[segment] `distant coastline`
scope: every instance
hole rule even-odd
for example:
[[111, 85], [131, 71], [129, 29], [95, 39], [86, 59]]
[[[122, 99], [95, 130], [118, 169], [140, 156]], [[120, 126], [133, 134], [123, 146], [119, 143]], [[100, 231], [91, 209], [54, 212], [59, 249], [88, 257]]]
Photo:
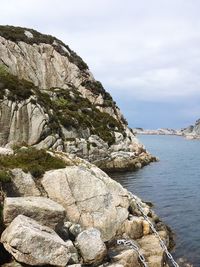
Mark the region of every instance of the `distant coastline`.
[[196, 139], [200, 139], [200, 134], [194, 131], [189, 131], [188, 129], [190, 128], [191, 130], [191, 126], [188, 126], [190, 127], [184, 129], [178, 130], [173, 129], [169, 128], [150, 129], [137, 128], [133, 128], [132, 130], [135, 135], [169, 135], [182, 136], [189, 140]]

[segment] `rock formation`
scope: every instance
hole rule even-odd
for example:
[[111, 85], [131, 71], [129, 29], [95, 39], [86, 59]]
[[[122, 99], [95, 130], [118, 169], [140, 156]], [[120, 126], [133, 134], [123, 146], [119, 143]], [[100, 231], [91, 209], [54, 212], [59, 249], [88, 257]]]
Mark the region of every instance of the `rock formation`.
[[103, 87], [101, 83], [95, 80], [86, 63], [74, 52], [66, 45], [59, 40], [51, 36], [41, 34], [33, 30], [18, 27], [6, 26], [0, 26], [0, 87], [1, 91], [0, 98], [0, 145], [9, 147], [15, 144], [25, 144], [43, 148], [69, 152], [77, 155], [94, 163], [104, 169], [114, 170], [135, 169], [155, 160], [155, 158], [148, 154], [144, 148], [137, 140], [132, 132], [128, 127], [126, 121], [110, 95]]
[[[14, 188], [20, 188], [21, 181], [11, 174], [9, 181], [4, 178], [1, 170], [0, 183], [3, 194], [1, 204], [3, 211], [1, 218], [3, 224], [0, 229], [2, 233], [1, 240], [4, 247], [16, 261], [27, 266], [69, 266], [74, 264], [96, 266], [140, 266], [140, 261], [136, 252], [128, 247], [117, 244], [116, 240], [122, 238], [134, 240], [140, 248], [140, 252], [144, 255], [149, 267], [159, 266], [164, 267], [165, 255], [157, 237], [152, 233], [148, 223], [142, 215], [130, 193], [119, 184], [113, 180], [104, 172], [97, 167], [84, 160], [62, 152], [47, 152], [56, 159], [66, 163], [64, 168], [48, 170], [38, 177], [34, 177], [28, 172], [23, 172], [23, 186], [27, 181], [27, 185], [34, 183], [37, 190], [32, 190], [32, 196], [26, 196], [27, 192], [21, 190], [16, 198]], [[167, 246], [169, 246], [169, 231], [147, 204], [137, 198], [145, 213], [154, 225]], [[3, 158], [12, 161], [18, 151], [11, 155], [2, 155], [0, 160], [4, 163]], [[0, 263], [3, 267], [4, 260], [0, 258]], [[24, 147], [22, 153], [27, 153]], [[39, 191], [42, 196], [37, 196]], [[12, 266], [17, 266], [15, 261]], [[21, 176], [18, 168], [17, 172]], [[0, 247], [0, 253], [3, 248]]]
[[[152, 233], [150, 222], [160, 234], [167, 247], [170, 247], [170, 231], [160, 220], [146, 203], [129, 192], [118, 183], [114, 181], [101, 169], [116, 170], [137, 169], [155, 160], [136, 139], [112, 98], [98, 81], [94, 79], [85, 62], [66, 45], [59, 40], [51, 36], [43, 35], [31, 29], [7, 26], [0, 26], [0, 238], [0, 265], [4, 267], [37, 266], [68, 266], [79, 267], [87, 265], [91, 266], [140, 267], [142, 262], [139, 255], [143, 255], [149, 267], [168, 267], [163, 249], [159, 244], [159, 239]], [[130, 239], [137, 244], [139, 253], [127, 246], [118, 244], [117, 239]], [[144, 213], [139, 209], [138, 205], [143, 209]]]
[[195, 123], [195, 125], [190, 125], [190, 126], [183, 129], [181, 129], [181, 131], [182, 135], [186, 137], [188, 139], [200, 139], [200, 120], [197, 120]]
[[134, 128], [133, 130], [132, 128], [133, 133], [137, 134], [152, 135], [181, 135], [181, 131], [179, 130], [172, 129], [166, 128], [162, 128], [154, 130], [139, 128]]

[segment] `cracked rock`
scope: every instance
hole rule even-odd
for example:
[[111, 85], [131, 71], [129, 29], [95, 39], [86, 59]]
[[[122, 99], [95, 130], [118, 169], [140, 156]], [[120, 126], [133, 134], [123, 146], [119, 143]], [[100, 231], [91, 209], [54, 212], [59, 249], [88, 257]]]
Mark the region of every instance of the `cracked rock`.
[[18, 215], [20, 216], [16, 217], [3, 233], [1, 237], [1, 241], [8, 252], [18, 261], [26, 264], [35, 266], [46, 265], [52, 265], [62, 267], [66, 266], [69, 260], [71, 255], [68, 247], [65, 243], [53, 230], [48, 227], [40, 225], [34, 220], [23, 215]]
[[103, 241], [102, 241], [100, 232], [96, 229], [92, 228], [87, 230], [86, 230], [79, 234], [76, 240], [78, 249], [79, 249], [84, 261], [84, 263], [89, 264], [95, 263], [96, 264], [101, 262], [104, 258], [107, 252], [106, 247]]

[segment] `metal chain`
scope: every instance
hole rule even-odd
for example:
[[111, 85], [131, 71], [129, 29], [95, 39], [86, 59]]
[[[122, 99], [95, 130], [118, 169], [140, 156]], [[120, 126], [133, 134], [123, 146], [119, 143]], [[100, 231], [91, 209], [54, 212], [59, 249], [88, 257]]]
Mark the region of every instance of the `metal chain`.
[[167, 256], [173, 265], [175, 267], [179, 267], [178, 262], [177, 264], [173, 257], [168, 250], [168, 249], [165, 244], [165, 242], [164, 242], [155, 228], [153, 224], [145, 213], [143, 208], [134, 195], [132, 195], [132, 200], [133, 198], [139, 210], [142, 214], [142, 215], [144, 218], [149, 224], [152, 231], [159, 240], [160, 244], [160, 245], [165, 252]]
[[141, 254], [139, 250], [140, 250], [138, 246], [132, 241], [131, 240], [119, 239], [121, 240], [117, 240], [117, 244], [119, 245], [123, 245], [131, 248], [135, 251], [137, 252], [138, 256], [144, 267], [148, 267], [148, 266], [143, 255]]

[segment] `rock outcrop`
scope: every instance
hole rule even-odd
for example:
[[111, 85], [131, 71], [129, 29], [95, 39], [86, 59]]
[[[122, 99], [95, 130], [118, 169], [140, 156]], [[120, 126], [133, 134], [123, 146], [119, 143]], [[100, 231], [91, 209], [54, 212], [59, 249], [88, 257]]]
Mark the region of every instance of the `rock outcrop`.
[[[0, 201], [3, 208], [3, 223], [5, 228], [1, 237], [1, 241], [8, 252], [13, 256], [16, 261], [31, 266], [49, 265], [60, 266], [79, 264], [87, 264], [91, 266], [123, 266], [127, 267], [132, 266], [140, 266], [140, 261], [137, 254], [127, 246], [116, 246], [116, 240], [122, 238], [134, 240], [139, 247], [150, 267], [159, 266], [164, 267], [165, 260], [165, 256], [157, 238], [152, 233], [150, 229], [149, 223], [145, 221], [136, 203], [136, 200], [143, 208], [145, 214], [152, 222], [157, 230], [159, 231], [161, 223], [159, 219], [147, 204], [143, 203], [140, 199], [130, 193], [119, 184], [113, 180], [99, 168], [84, 160], [62, 152], [49, 152], [54, 158], [54, 162], [58, 158], [68, 165], [61, 169], [51, 170], [45, 172], [43, 177], [37, 178], [35, 185], [41, 194], [41, 196], [24, 196], [22, 190], [18, 197], [6, 197], [7, 192], [10, 193], [9, 189], [4, 184], [3, 180], [0, 181], [0, 185], [4, 188], [4, 200]], [[169, 246], [169, 233], [164, 224], [160, 233], [167, 246]], [[30, 179], [30, 173], [23, 172], [23, 181], [26, 189], [25, 183], [30, 184], [30, 180], [25, 177], [26, 174]], [[21, 177], [21, 172], [17, 168], [17, 172]], [[0, 259], [0, 264], [6, 263]], [[18, 265], [14, 261], [13, 266]], [[27, 151], [24, 147], [22, 151]], [[12, 183], [12, 179], [8, 184]]]
[[0, 26], [0, 166], [0, 265], [5, 267], [16, 266], [51, 266], [60, 267], [69, 266], [80, 267], [86, 265], [93, 266], [138, 267], [142, 264], [138, 254], [126, 246], [118, 246], [117, 240], [122, 238], [134, 240], [150, 267], [167, 267], [164, 253], [138, 206], [143, 207], [144, 213], [158, 231], [162, 227], [162, 238], [169, 248], [169, 231], [147, 204], [126, 190], [121, 185], [110, 178], [102, 169], [109, 170], [124, 170], [137, 169], [155, 160], [138, 141], [110, 95], [106, 92], [101, 83], [95, 80], [84, 61], [66, 45], [59, 40], [51, 36], [41, 34], [36, 31], [24, 28], [7, 26]]
[[14, 219], [14, 218], [21, 214], [22, 214], [36, 220], [37, 221], [46, 226], [50, 227], [55, 230], [60, 225], [62, 226], [64, 223], [65, 214], [65, 210], [62, 206], [50, 199], [43, 197], [19, 197], [15, 198], [13, 197], [11, 198], [5, 198], [4, 203], [3, 215], [4, 223], [7, 227]]
[[104, 241], [108, 241], [115, 236], [118, 229], [128, 216], [128, 206], [129, 208], [128, 192], [119, 184], [110, 179], [106, 174], [95, 166], [91, 166], [89, 169], [83, 165], [81, 166], [70, 166], [63, 169], [46, 172], [41, 182], [44, 189], [50, 198], [59, 203], [65, 208], [67, 219], [72, 222], [81, 224], [82, 228], [94, 227], [100, 230]]
[[136, 134], [153, 135], [181, 135], [181, 131], [179, 130], [177, 130], [169, 128], [162, 128], [154, 130], [139, 128], [135, 128], [131, 130]]
[[186, 137], [188, 139], [200, 139], [200, 120], [197, 120], [195, 123], [195, 125], [190, 125], [190, 126], [183, 129], [181, 129], [181, 131], [182, 135]]
[[2, 234], [1, 241], [5, 247], [14, 257], [17, 261], [28, 264], [33, 266], [50, 265], [61, 266], [65, 267], [68, 262], [70, 258], [70, 254], [68, 248], [63, 240], [51, 229], [47, 227], [41, 225], [32, 219], [23, 215], [17, 216]]
[[[0, 26], [0, 86], [1, 90], [0, 99], [0, 146], [11, 146], [14, 144], [25, 144], [43, 148], [69, 152], [92, 162], [104, 169], [116, 170], [131, 169], [136, 169], [150, 162], [155, 160], [144, 148], [137, 140], [132, 132], [128, 127], [126, 121], [110, 95], [103, 87], [101, 83], [95, 80], [88, 67], [82, 59], [66, 45], [54, 37], [41, 34], [33, 30], [18, 27], [6, 26]], [[142, 153], [145, 158], [145, 164], [140, 156]], [[120, 151], [119, 155], [116, 153]]]
[[85, 264], [91, 264], [95, 263], [96, 264], [101, 263], [104, 259], [107, 253], [107, 251], [106, 247], [101, 238], [101, 234], [97, 229], [91, 228], [87, 230], [85, 230], [79, 234], [76, 240], [78, 249], [79, 249], [82, 256]]

